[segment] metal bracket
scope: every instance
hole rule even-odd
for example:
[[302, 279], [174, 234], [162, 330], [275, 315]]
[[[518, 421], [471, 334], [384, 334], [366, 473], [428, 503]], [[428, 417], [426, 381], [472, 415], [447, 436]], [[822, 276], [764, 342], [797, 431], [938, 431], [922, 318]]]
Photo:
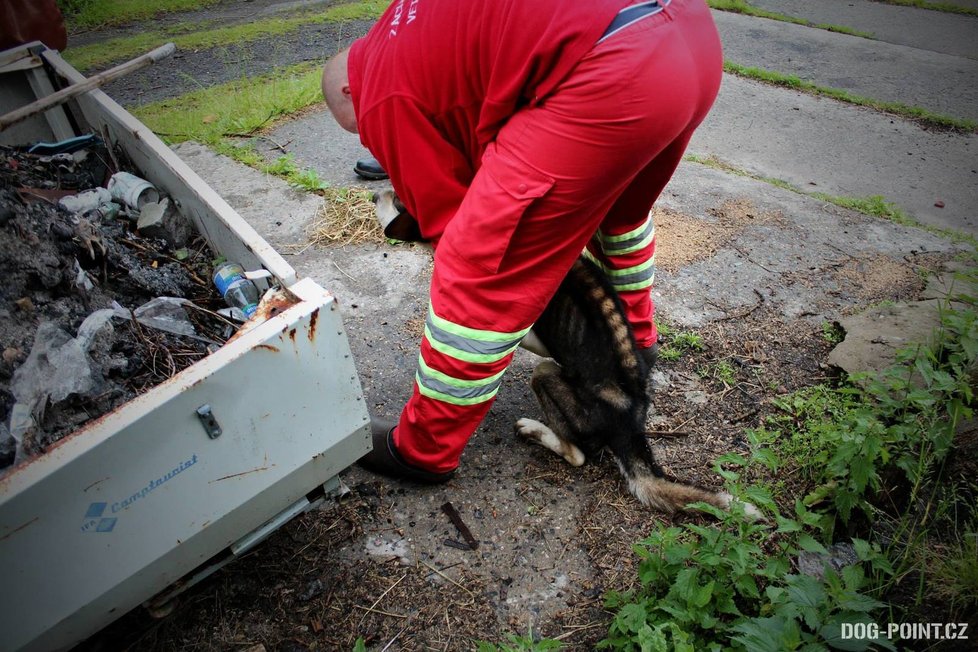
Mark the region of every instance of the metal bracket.
[[209, 437], [213, 439], [220, 437], [223, 431], [213, 414], [209, 404], [204, 404], [195, 411]]

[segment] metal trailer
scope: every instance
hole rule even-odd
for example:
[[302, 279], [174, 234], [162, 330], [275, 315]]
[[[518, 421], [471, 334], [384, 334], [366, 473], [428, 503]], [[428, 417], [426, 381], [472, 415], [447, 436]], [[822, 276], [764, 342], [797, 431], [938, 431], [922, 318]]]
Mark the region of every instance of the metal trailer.
[[[338, 484], [337, 475], [370, 449], [368, 414], [335, 298], [310, 279], [297, 280], [294, 270], [221, 198], [147, 128], [102, 92], [95, 90], [0, 133], [0, 142], [7, 144], [66, 138], [92, 131], [121, 146], [142, 175], [170, 196], [218, 252], [250, 269], [266, 268], [281, 289], [267, 295], [256, 315], [223, 347], [159, 386], [57, 442], [43, 455], [22, 464], [0, 479], [0, 564], [4, 570], [0, 592], [0, 650], [48, 650], [68, 648], [140, 604], [159, 605], [251, 548], [286, 521], [320, 501]], [[55, 52], [37, 43], [0, 53], [0, 111], [5, 113], [53, 92], [57, 87], [85, 79]]]

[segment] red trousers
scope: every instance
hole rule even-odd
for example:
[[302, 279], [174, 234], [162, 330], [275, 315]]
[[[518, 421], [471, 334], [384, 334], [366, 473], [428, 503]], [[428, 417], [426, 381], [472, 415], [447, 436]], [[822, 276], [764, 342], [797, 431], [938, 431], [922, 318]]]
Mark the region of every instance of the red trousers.
[[462, 450], [488, 410], [517, 344], [541, 313], [575, 259], [584, 250], [603, 267], [619, 291], [640, 347], [651, 346], [657, 340], [650, 292], [654, 270], [655, 237], [649, 211], [679, 163], [695, 127], [704, 119], [718, 92], [722, 69], [721, 48], [712, 17], [702, 0], [675, 0], [662, 11], [643, 19], [595, 45], [551, 96], [537, 105], [515, 113], [489, 147], [459, 209], [437, 244], [428, 315], [413, 395], [403, 411], [393, 440], [406, 461], [434, 472], [457, 468]]

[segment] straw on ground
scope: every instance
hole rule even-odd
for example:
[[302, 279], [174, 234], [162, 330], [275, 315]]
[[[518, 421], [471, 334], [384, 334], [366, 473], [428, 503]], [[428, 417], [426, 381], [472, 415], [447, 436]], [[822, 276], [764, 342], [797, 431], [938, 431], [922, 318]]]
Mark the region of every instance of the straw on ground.
[[310, 239], [311, 244], [322, 246], [339, 246], [372, 242], [384, 242], [384, 236], [375, 215], [371, 191], [358, 188], [328, 188], [323, 191], [323, 204], [311, 228]]

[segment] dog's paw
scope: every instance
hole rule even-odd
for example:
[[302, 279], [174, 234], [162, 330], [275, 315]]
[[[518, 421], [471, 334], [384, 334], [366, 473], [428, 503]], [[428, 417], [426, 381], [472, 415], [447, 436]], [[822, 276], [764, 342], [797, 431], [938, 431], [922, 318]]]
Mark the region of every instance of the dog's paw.
[[550, 430], [545, 425], [538, 421], [528, 418], [519, 418], [514, 425], [514, 430], [517, 435], [531, 440], [539, 441], [540, 433], [544, 430]]
[[582, 451], [575, 445], [560, 438], [551, 429], [541, 422], [527, 418], [521, 418], [516, 423], [514, 428], [517, 435], [523, 438], [536, 443], [550, 450], [564, 458], [567, 462], [574, 466], [582, 466], [586, 460]]

